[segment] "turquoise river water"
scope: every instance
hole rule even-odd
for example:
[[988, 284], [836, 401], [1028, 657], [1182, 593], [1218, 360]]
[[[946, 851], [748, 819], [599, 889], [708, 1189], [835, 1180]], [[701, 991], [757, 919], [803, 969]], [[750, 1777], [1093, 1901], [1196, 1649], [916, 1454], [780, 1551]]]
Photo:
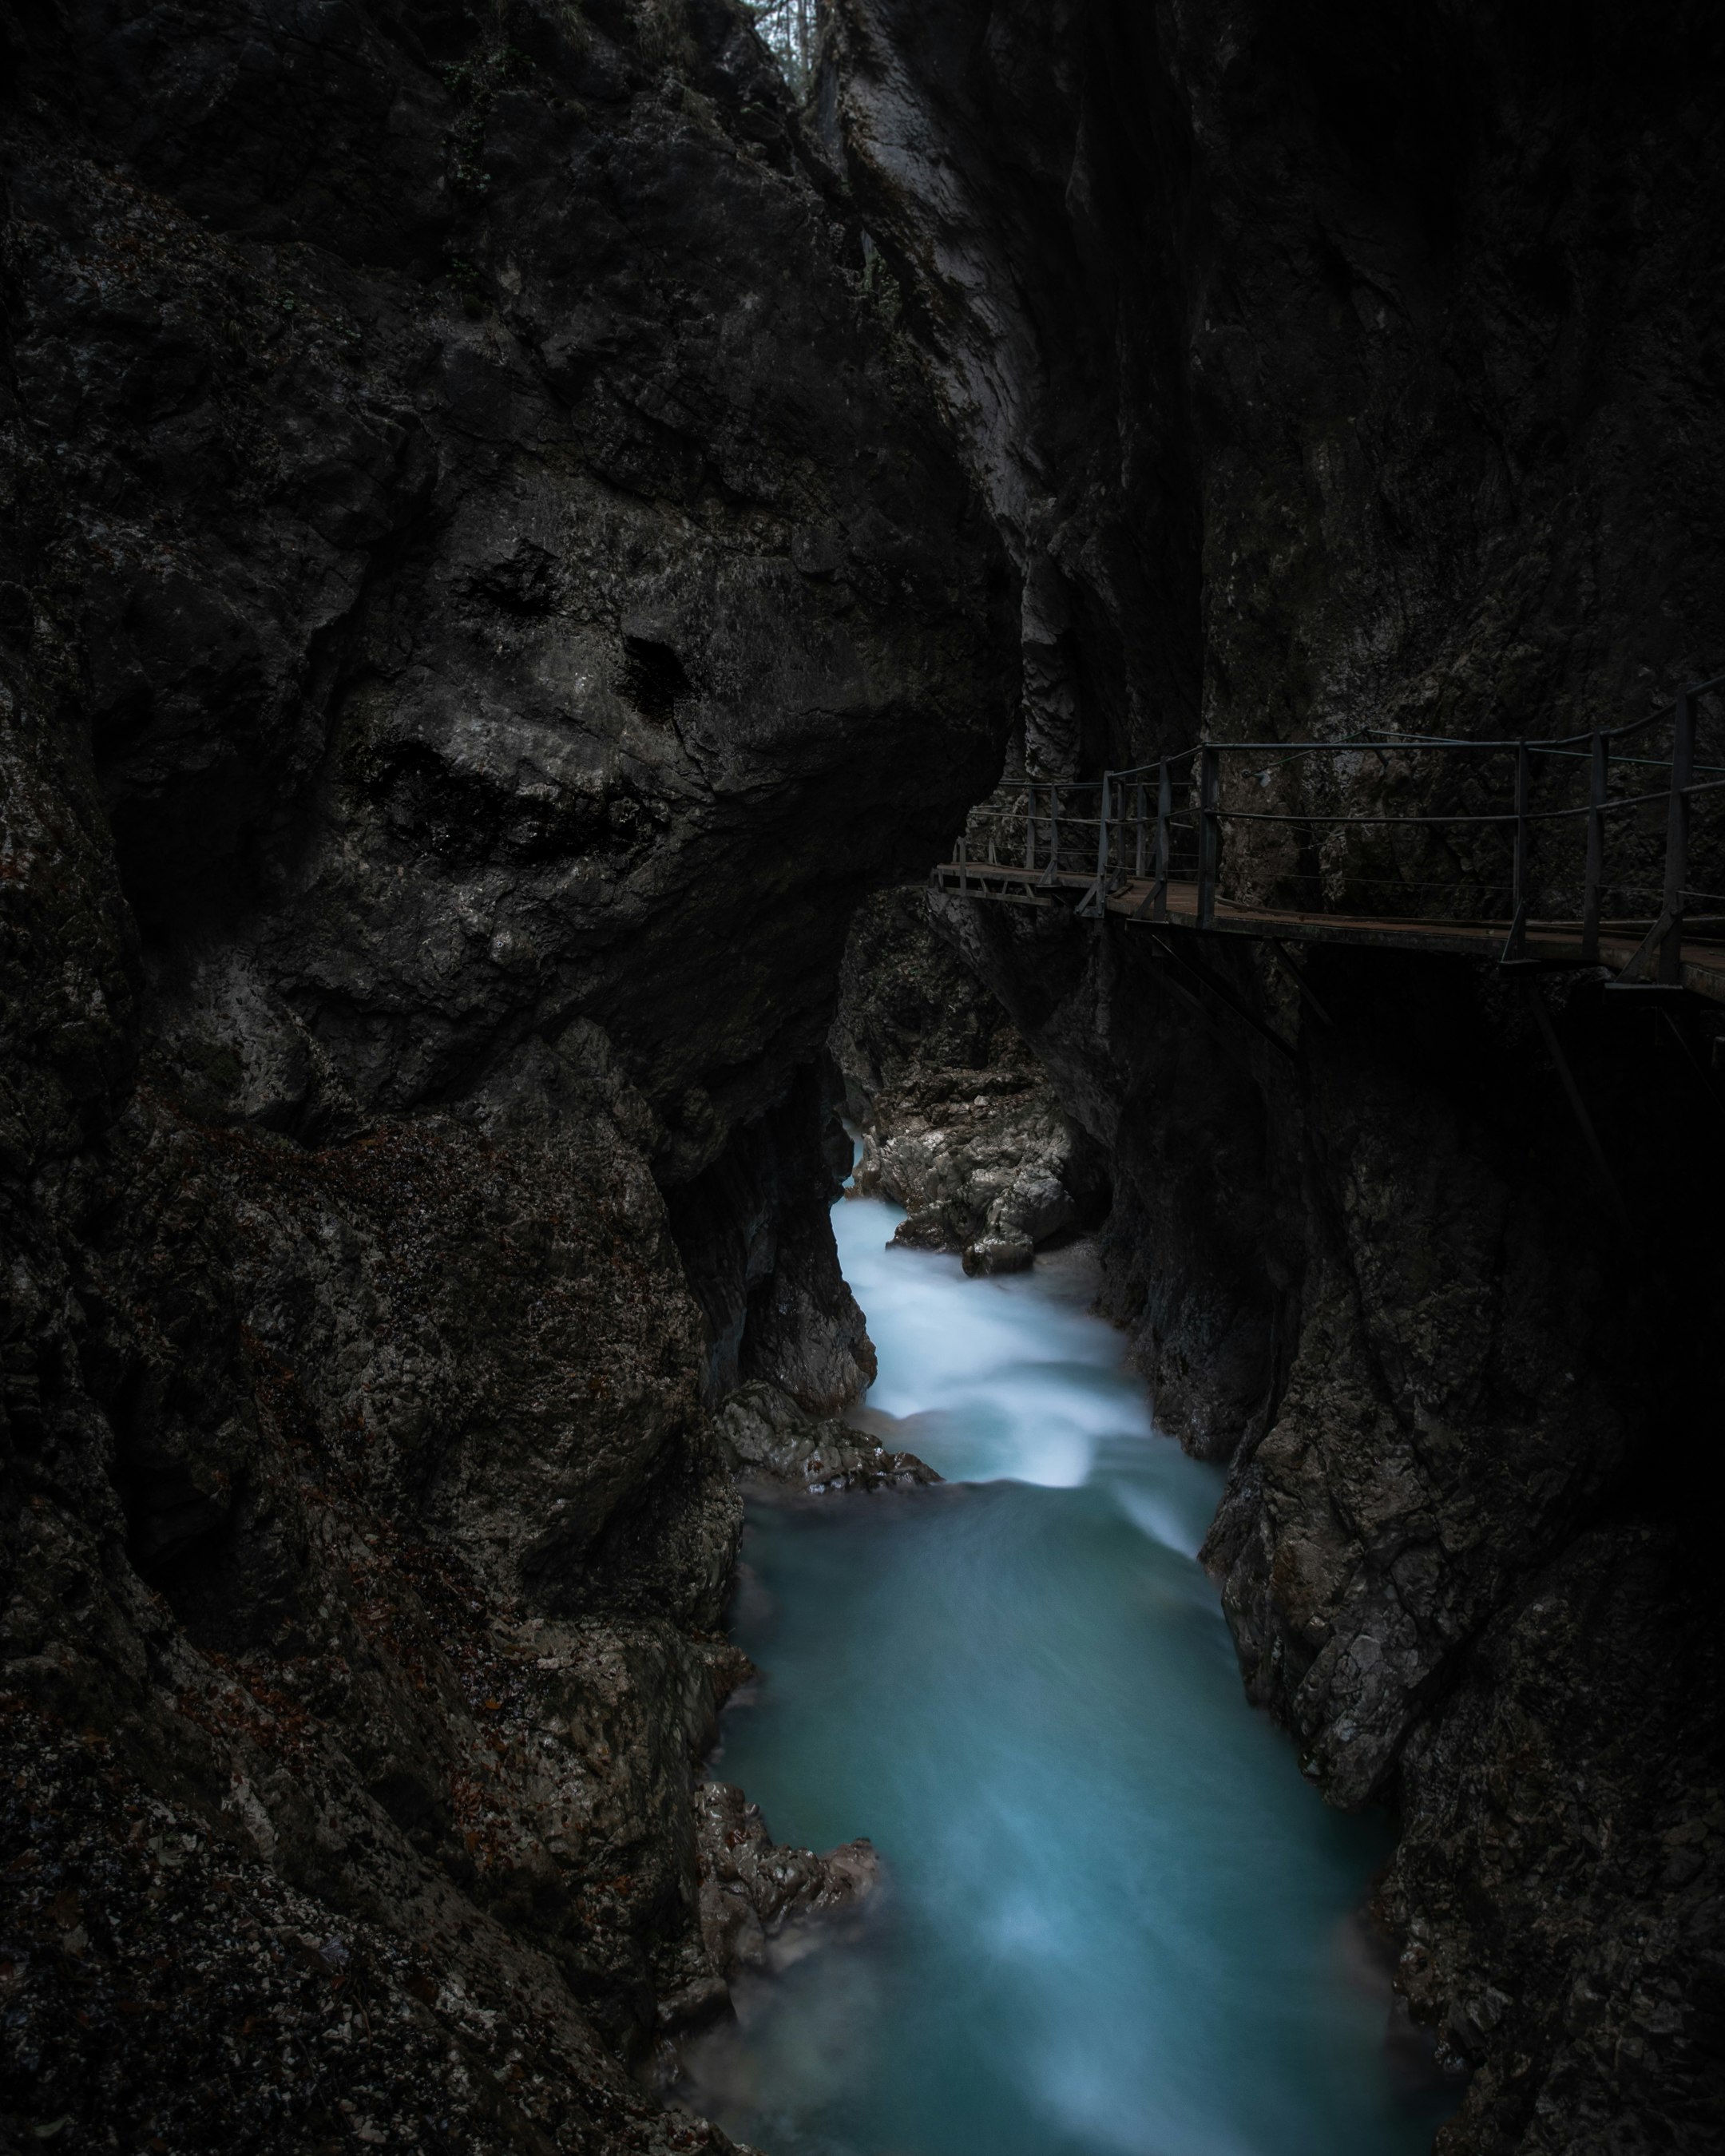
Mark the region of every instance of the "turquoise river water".
[[739, 1988], [737, 2024], [696, 2051], [689, 2096], [734, 2133], [776, 2156], [1408, 2156], [1425, 2150], [1450, 2101], [1387, 2040], [1389, 1985], [1356, 1913], [1389, 1842], [1381, 1820], [1337, 1815], [1302, 1782], [1289, 1740], [1247, 1704], [1214, 1588], [1194, 1561], [1222, 1481], [1154, 1430], [1142, 1385], [1122, 1367], [1122, 1336], [1086, 1312], [1091, 1288], [1081, 1250], [1004, 1280], [966, 1280], [956, 1258], [884, 1247], [900, 1214], [881, 1202], [850, 1198], [834, 1209], [841, 1259], [880, 1354], [867, 1418], [948, 1478], [942, 1486], [752, 1509], [736, 1635], [767, 1676], [727, 1717], [716, 1774], [747, 1789], [779, 1840], [824, 1849], [865, 1833], [886, 1858], [890, 1884], [865, 1919], [790, 1941], [781, 1971]]

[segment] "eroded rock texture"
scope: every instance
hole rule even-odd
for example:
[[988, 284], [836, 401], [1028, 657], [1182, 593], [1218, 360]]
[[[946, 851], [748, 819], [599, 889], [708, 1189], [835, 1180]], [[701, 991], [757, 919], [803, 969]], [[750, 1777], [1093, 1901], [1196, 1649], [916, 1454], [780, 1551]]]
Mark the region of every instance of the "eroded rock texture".
[[778, 1502], [788, 1491], [817, 1498], [850, 1491], [906, 1488], [942, 1479], [927, 1464], [906, 1451], [890, 1450], [872, 1436], [834, 1418], [813, 1417], [783, 1389], [757, 1380], [737, 1389], [725, 1402], [716, 1419], [719, 1441], [746, 1491], [757, 1488]]
[[[838, 0], [822, 109], [1024, 581], [1024, 759], [1033, 774], [1086, 774], [1211, 737], [1297, 739], [1385, 724], [1476, 736], [1547, 735], [1637, 715], [1722, 663], [1721, 157], [1707, 113], [1724, 73], [1717, 18], [1686, 5], [1635, 20], [1607, 9], [1116, 5]], [[1526, 986], [1455, 962], [1319, 952], [1301, 974], [1277, 955], [946, 899], [943, 930], [999, 997], [1113, 1175], [1107, 1279], [1170, 1429], [1235, 1465], [1211, 1545], [1253, 1694], [1286, 1719], [1333, 1799], [1394, 1802], [1403, 1836], [1383, 1894], [1409, 1999], [1475, 2072], [1446, 2151], [1703, 2150], [1720, 2138], [1725, 1845], [1707, 1530], [1692, 1508], [1718, 1415], [1712, 1021], [1687, 1018], [1688, 1039], [1607, 1009], [1595, 983], [1539, 987], [1631, 1214], [1626, 1230], [1571, 1115]], [[1227, 868], [1240, 891], [1271, 889], [1287, 865], [1240, 845]]]
[[847, 1109], [862, 1132], [854, 1186], [862, 1194], [885, 1194], [907, 1211], [892, 1240], [915, 1247], [958, 1250], [969, 1272], [1014, 1271], [1031, 1264], [1038, 1245], [1096, 1222], [1106, 1209], [1106, 1173], [1101, 1152], [1065, 1113], [1049, 1079], [992, 993], [933, 930], [925, 891], [913, 886], [879, 894], [858, 911], [846, 949], [830, 1049], [844, 1081]]
[[3, 15], [5, 160], [3, 1027], [4, 1684], [8, 1732], [5, 2123], [85, 2147], [588, 2148], [725, 2145], [649, 2105], [619, 2064], [724, 2000], [723, 1932], [704, 1931], [691, 1767], [741, 1667], [717, 1632], [740, 1510], [708, 1409], [739, 1374], [771, 1379], [822, 1412], [857, 1393], [870, 1353], [825, 1230], [820, 1050], [848, 906], [919, 863], [997, 768], [1006, 719], [993, 625], [1005, 576], [915, 374], [866, 285], [859, 228], [740, 15], [722, 0], [656, 5], [56, 7], [26, 0]]

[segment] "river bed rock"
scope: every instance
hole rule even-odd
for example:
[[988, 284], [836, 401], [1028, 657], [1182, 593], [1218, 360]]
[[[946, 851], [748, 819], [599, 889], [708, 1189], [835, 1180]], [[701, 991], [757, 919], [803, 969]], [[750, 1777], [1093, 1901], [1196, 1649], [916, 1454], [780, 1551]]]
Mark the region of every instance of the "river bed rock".
[[1097, 1176], [1086, 1171], [1085, 1141], [1073, 1131], [1050, 1083], [1033, 1068], [983, 1070], [934, 1069], [876, 1095], [872, 1104], [875, 1128], [865, 1132], [854, 1178], [858, 1194], [886, 1195], [908, 1210], [892, 1240], [914, 1248], [962, 1250], [966, 1271], [985, 1274], [1021, 1270], [1032, 1263], [1037, 1245], [1092, 1219]]
[[861, 1430], [810, 1415], [785, 1393], [758, 1381], [738, 1390], [723, 1403], [715, 1419], [717, 1440], [747, 1493], [752, 1485], [771, 1497], [789, 1490], [814, 1496], [924, 1485], [941, 1480], [936, 1471], [908, 1451], [889, 1450]]
[[703, 1861], [701, 1913], [704, 1938], [714, 1964], [727, 1975], [768, 1970], [788, 1928], [803, 1920], [857, 1912], [879, 1890], [880, 1860], [867, 1839], [859, 1839], [822, 1856], [773, 1842], [758, 1808], [732, 1784], [708, 1781], [696, 1791], [696, 1815]]
[[857, 912], [840, 977], [840, 998], [829, 1044], [844, 1081], [846, 1110], [862, 1132], [853, 1183], [859, 1194], [886, 1196], [907, 1211], [893, 1240], [909, 1247], [962, 1251], [967, 1271], [986, 1274], [1022, 1270], [1033, 1261], [1037, 1245], [1096, 1223], [1106, 1209], [1106, 1177], [1100, 1152], [1064, 1111], [1054, 1087], [996, 998], [932, 930], [927, 891], [913, 887], [880, 893]]

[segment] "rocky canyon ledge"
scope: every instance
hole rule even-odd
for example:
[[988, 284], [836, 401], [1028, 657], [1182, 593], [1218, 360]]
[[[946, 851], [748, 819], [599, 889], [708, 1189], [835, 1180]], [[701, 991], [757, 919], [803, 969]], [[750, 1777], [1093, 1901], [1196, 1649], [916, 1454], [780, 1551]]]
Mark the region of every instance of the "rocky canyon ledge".
[[1699, 1490], [1718, 1426], [1717, 1081], [1565, 983], [1539, 989], [1601, 1109], [1636, 1237], [1617, 1233], [1523, 998], [1486, 965], [1331, 952], [1301, 989], [1268, 951], [1224, 961], [1230, 996], [1293, 1050], [1199, 1008], [1111, 925], [907, 895], [1003, 772], [1076, 778], [1192, 744], [1389, 724], [1476, 737], [1609, 724], [1725, 665], [1722, 30], [1702, 8], [1448, 8], [833, 0], [802, 96], [733, 0], [3, 2], [3, 346], [0, 377], [0, 2139], [69, 2148], [660, 2151], [736, 2144], [649, 2094], [672, 2046], [716, 2018], [776, 1929], [870, 1892], [870, 1851], [776, 1851], [746, 1794], [702, 1779], [721, 1702], [749, 1671], [723, 1631], [747, 1474], [906, 1484], [926, 1471], [835, 1428], [873, 1369], [826, 1219], [860, 1121], [912, 1232], [989, 1270], [1099, 1223], [1105, 1289], [1167, 1426], [1231, 1473], [1210, 1544], [1248, 1681], [1333, 1801], [1391, 1805], [1401, 1839], [1378, 1900], [1407, 1999], [1471, 2078], [1445, 2156], [1713, 2149], [1724, 2129], [1717, 1652]]

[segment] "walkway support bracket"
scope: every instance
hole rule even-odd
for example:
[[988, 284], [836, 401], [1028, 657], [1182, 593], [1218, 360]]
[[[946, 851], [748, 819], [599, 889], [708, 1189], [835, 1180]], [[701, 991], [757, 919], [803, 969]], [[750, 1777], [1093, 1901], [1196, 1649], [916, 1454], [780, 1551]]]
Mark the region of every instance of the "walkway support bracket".
[[1511, 966], [1524, 959], [1526, 932], [1531, 900], [1531, 834], [1532, 754], [1526, 739], [1517, 742], [1515, 778], [1512, 923], [1499, 963]]
[[1168, 939], [1158, 935], [1153, 942], [1176, 965], [1204, 986], [1209, 988], [1219, 1000], [1292, 1063], [1297, 1063], [1297, 1052], [1291, 1044], [1256, 1015], [1226, 983], [1200, 961], [1185, 955]]
[[1650, 958], [1661, 951], [1671, 925], [1671, 916], [1663, 911], [1647, 934], [1634, 956], [1609, 987], [1625, 987], [1642, 985], [1642, 975]]
[[1695, 701], [1686, 690], [1676, 698], [1663, 910], [1670, 927], [1660, 945], [1658, 979], [1666, 983], [1680, 983], [1690, 814], [1689, 788], [1693, 782], [1695, 752]]
[[1327, 1029], [1333, 1029], [1334, 1020], [1307, 980], [1303, 969], [1295, 960], [1281, 942], [1272, 937], [1266, 939], [1268, 947], [1296, 987], [1298, 993]]
[[1049, 806], [1047, 824], [1049, 844], [1049, 859], [1038, 887], [1052, 891], [1056, 886], [1059, 870], [1059, 788], [1057, 783], [1050, 781], [1048, 787]]

